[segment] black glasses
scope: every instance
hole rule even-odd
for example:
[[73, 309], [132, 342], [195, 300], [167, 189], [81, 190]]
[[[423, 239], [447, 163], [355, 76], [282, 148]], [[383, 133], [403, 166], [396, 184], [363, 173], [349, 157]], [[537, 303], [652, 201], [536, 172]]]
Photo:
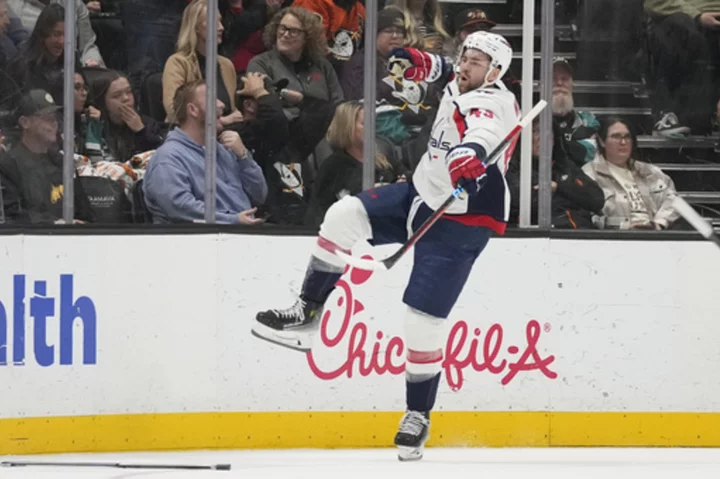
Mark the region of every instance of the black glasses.
[[296, 37], [302, 33], [304, 33], [303, 29], [288, 27], [282, 24], [279, 24], [278, 27], [277, 32], [278, 36], [282, 36], [287, 33], [291, 38], [295, 38]]
[[83, 91], [87, 93], [89, 90], [88, 86], [82, 83], [74, 83], [74, 90], [77, 91]]
[[623, 142], [630, 143], [632, 142], [632, 136], [629, 134], [614, 133], [614, 134], [609, 135], [609, 138], [614, 141], [619, 143]]
[[381, 33], [385, 33], [391, 35], [391, 36], [404, 37], [406, 36], [406, 31], [404, 28], [396, 27], [390, 27], [381, 30]]

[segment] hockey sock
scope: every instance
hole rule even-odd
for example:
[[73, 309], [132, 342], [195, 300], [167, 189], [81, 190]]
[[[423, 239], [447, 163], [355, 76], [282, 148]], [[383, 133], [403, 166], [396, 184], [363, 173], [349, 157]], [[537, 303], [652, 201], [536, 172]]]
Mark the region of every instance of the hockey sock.
[[330, 242], [320, 236], [315, 254], [311, 257], [303, 283], [301, 296], [306, 300], [309, 300], [320, 304], [324, 303], [344, 271], [345, 266], [343, 262], [332, 253], [328, 249]]
[[428, 416], [435, 403], [444, 354], [443, 347], [446, 340], [446, 333], [447, 319], [437, 318], [410, 307], [405, 317], [405, 332], [407, 348], [406, 357], [406, 397], [407, 409], [426, 413]]
[[422, 412], [429, 418], [429, 412], [433, 409], [435, 402], [441, 373], [438, 373], [428, 379], [417, 382], [411, 381], [410, 376], [406, 380], [406, 400], [407, 410]]
[[370, 223], [365, 209], [361, 201], [355, 197], [346, 197], [331, 206], [325, 216], [304, 281], [302, 295], [304, 299], [323, 304], [347, 266], [335, 253], [338, 249], [350, 255], [350, 249], [358, 240], [370, 238], [371, 232]]

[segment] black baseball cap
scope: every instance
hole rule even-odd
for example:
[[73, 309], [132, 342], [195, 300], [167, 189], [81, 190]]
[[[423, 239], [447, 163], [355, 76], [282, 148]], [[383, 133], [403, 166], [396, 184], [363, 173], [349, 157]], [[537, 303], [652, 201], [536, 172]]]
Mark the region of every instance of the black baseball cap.
[[56, 104], [52, 96], [47, 91], [40, 89], [31, 90], [20, 99], [19, 112], [19, 116], [29, 116], [44, 115], [56, 112], [62, 109], [62, 107]]
[[485, 12], [481, 9], [474, 7], [463, 10], [455, 16], [453, 25], [456, 33], [472, 25], [479, 24], [483, 24], [488, 26], [488, 29], [491, 29], [497, 24], [489, 20]]
[[572, 67], [567, 59], [563, 57], [555, 57], [553, 63], [553, 70], [558, 68], [563, 69], [568, 72], [573, 77], [574, 71]]
[[388, 7], [378, 12], [377, 19], [377, 29], [378, 33], [387, 28], [396, 27], [405, 29], [404, 16], [402, 11], [393, 7]]

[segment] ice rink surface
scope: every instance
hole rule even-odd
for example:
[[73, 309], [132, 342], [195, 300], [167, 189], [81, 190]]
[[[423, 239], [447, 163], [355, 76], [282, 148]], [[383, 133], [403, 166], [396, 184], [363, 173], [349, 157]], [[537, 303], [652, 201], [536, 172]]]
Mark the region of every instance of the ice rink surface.
[[76, 454], [45, 456], [0, 457], [0, 461], [107, 462], [129, 464], [182, 464], [205, 465], [231, 463], [232, 471], [195, 471], [68, 467], [0, 467], [0, 479], [96, 479], [147, 478], [177, 479], [196, 478], [290, 479], [295, 478], [330, 479], [447, 479], [459, 478], [490, 479], [613, 479], [630, 478], [675, 479], [720, 478], [720, 449], [617, 449], [613, 448], [599, 449], [456, 449], [435, 448], [426, 450], [423, 461], [412, 463], [399, 463], [393, 449], [349, 450], [195, 451], [191, 452], [100, 454]]

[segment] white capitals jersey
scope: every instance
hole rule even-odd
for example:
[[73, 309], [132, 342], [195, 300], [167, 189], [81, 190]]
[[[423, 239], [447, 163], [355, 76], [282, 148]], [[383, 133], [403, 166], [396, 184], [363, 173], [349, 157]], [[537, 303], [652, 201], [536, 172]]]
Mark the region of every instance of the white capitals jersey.
[[[435, 211], [455, 189], [451, 181], [447, 156], [454, 148], [466, 146], [476, 149], [479, 145], [488, 154], [495, 149], [516, 125], [520, 118], [520, 110], [514, 95], [507, 90], [494, 87], [474, 90], [461, 95], [454, 78], [446, 87], [431, 134], [427, 151], [423, 156], [413, 176], [413, 183], [422, 200]], [[504, 149], [498, 162], [488, 168], [487, 182], [481, 191], [473, 197], [465, 195], [454, 202], [449, 209], [446, 217], [466, 224], [489, 227], [500, 234], [504, 232], [509, 213], [510, 197], [505, 179], [505, 175], [517, 141], [513, 141]]]

